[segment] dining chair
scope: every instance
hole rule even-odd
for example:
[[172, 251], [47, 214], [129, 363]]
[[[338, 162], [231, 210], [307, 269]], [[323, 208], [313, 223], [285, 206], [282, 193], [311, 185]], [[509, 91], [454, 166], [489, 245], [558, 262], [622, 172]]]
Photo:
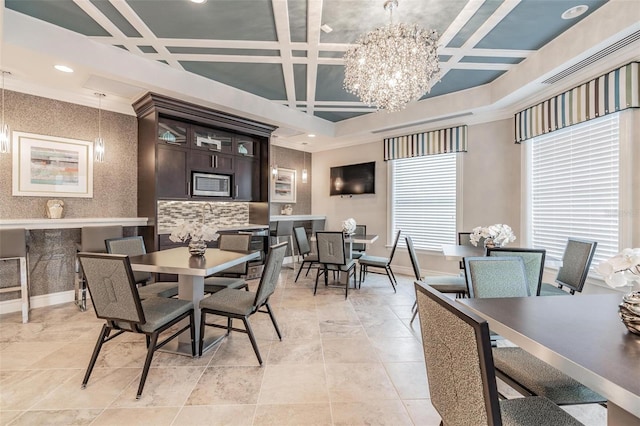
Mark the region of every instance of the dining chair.
[[473, 298], [520, 297], [529, 296], [529, 285], [523, 259], [517, 256], [501, 257], [491, 256], [493, 257], [468, 257], [464, 258], [465, 268], [465, 275], [469, 296]]
[[529, 291], [530, 295], [539, 295], [543, 276], [545, 262], [546, 250], [542, 249], [514, 248], [503, 248], [487, 248], [486, 250], [487, 256], [498, 256], [502, 257], [515, 256], [522, 258], [527, 276], [529, 287]]
[[[465, 278], [460, 276], [433, 276], [425, 277], [422, 275], [418, 259], [414, 247], [411, 236], [406, 236], [405, 241], [416, 280], [420, 281], [442, 293], [447, 293], [454, 294], [458, 297], [464, 297], [467, 293], [467, 288]], [[414, 321], [418, 311], [417, 308], [417, 302], [414, 302], [412, 309], [413, 314], [411, 319], [410, 324]]]
[[[458, 245], [472, 246], [470, 239], [472, 232], [459, 232], [457, 233]], [[460, 270], [464, 270], [464, 264], [463, 260], [459, 260], [459, 266]]]
[[30, 301], [29, 294], [29, 249], [26, 237], [26, 230], [23, 228], [16, 228], [12, 229], [0, 229], [0, 260], [17, 260], [19, 268], [19, 285], [4, 287], [0, 287], [0, 293], [20, 292], [22, 321], [26, 324], [29, 320]]
[[[366, 243], [359, 243], [351, 242], [351, 259], [359, 259], [365, 254], [366, 250]], [[366, 234], [366, 225], [356, 225], [354, 234], [352, 235], [355, 237], [362, 236], [363, 238]]]
[[276, 240], [276, 243], [280, 243], [283, 239], [287, 241], [289, 245], [289, 250], [291, 254], [291, 257], [295, 265], [295, 254], [293, 240], [293, 226], [294, 222], [290, 220], [280, 220], [275, 222], [275, 230], [270, 230], [270, 237]]
[[349, 282], [349, 278], [353, 275], [353, 285], [356, 289], [356, 263], [354, 259], [348, 258], [345, 246], [344, 236], [343, 232], [338, 232], [322, 231], [316, 233], [316, 239], [318, 254], [318, 268], [315, 281], [314, 290], [314, 296], [317, 291], [319, 274], [324, 273], [325, 286], [328, 286], [328, 272], [330, 271], [347, 273], [345, 288], [345, 300], [348, 296]]
[[[120, 225], [114, 225], [110, 226], [89, 226], [81, 228], [81, 241], [76, 246], [76, 253], [81, 252], [106, 253], [105, 240], [112, 238], [121, 238], [123, 235], [123, 227]], [[75, 265], [75, 275], [74, 296], [76, 305], [84, 312], [87, 306], [86, 301], [86, 288], [87, 290], [86, 281], [80, 264], [76, 254]]]
[[[193, 302], [185, 300], [159, 297], [152, 297], [142, 300], [139, 296], [128, 256], [117, 254], [101, 254], [81, 252], [77, 255], [81, 264], [97, 318], [105, 320], [92, 355], [82, 383], [82, 388], [85, 389], [103, 344], [126, 332], [144, 334], [146, 338], [147, 353], [137, 393], [136, 400], [141, 396], [155, 351], [189, 328], [191, 335], [191, 353], [195, 357], [195, 334]], [[176, 324], [189, 317], [189, 324], [181, 326], [176, 330], [172, 329]], [[172, 328], [171, 335], [158, 342], [160, 334]], [[112, 331], [117, 332], [111, 336]]]
[[[568, 238], [567, 244], [563, 256], [563, 266], [559, 268], [555, 281], [556, 285], [546, 283], [542, 283], [540, 293], [541, 296], [561, 295], [572, 295], [576, 292], [582, 292], [597, 245], [596, 241], [573, 238]], [[567, 288], [569, 292], [563, 290], [563, 286]]]
[[307, 276], [312, 266], [318, 262], [318, 258], [317, 253], [312, 253], [311, 246], [307, 237], [306, 231], [304, 227], [294, 227], [294, 233], [298, 249], [298, 253], [302, 256], [302, 260], [294, 282], [297, 282], [300, 274], [306, 263], [307, 265], [307, 271], [305, 276]]
[[[279, 339], [283, 340], [272, 310], [269, 304], [269, 299], [275, 290], [280, 274], [288, 243], [283, 242], [270, 247], [265, 263], [264, 269], [256, 292], [246, 291], [230, 288], [224, 289], [205, 298], [200, 301], [201, 319], [199, 350], [200, 357], [203, 350], [205, 326], [209, 326], [226, 329], [226, 335], [233, 331], [247, 334], [249, 338], [260, 365], [262, 365], [262, 360], [249, 319], [249, 317], [257, 312], [268, 313]], [[212, 323], [206, 323], [206, 318], [208, 314], [227, 317], [227, 325]], [[245, 329], [233, 328], [233, 319], [242, 319]], [[266, 310], [260, 310], [263, 306]]]
[[[178, 282], [164, 282], [150, 283], [152, 276], [150, 272], [134, 271], [134, 281], [138, 286], [138, 293], [141, 299], [146, 299], [150, 297], [174, 297], [178, 295]], [[121, 254], [129, 256], [134, 256], [146, 254], [146, 248], [142, 236], [133, 236], [129, 237], [115, 238], [106, 239], [105, 242], [107, 253], [114, 254]]]
[[[384, 257], [365, 255], [361, 256], [358, 260], [360, 267], [360, 272], [359, 285], [360, 287], [365, 278], [367, 273], [386, 274], [389, 279], [393, 289], [396, 293], [397, 280], [391, 268], [391, 264], [401, 235], [401, 230], [398, 230], [389, 257]], [[373, 270], [369, 270], [372, 268], [383, 269], [384, 272]]]
[[[226, 288], [244, 289], [248, 291], [248, 285], [244, 278], [247, 275], [248, 263], [244, 263], [234, 266], [211, 276], [205, 277], [204, 282], [204, 293], [214, 293]], [[222, 250], [239, 251], [245, 252], [250, 250], [251, 240], [252, 236], [248, 233], [235, 233], [233, 234], [220, 234], [218, 244], [218, 248]]]
[[534, 426], [571, 425], [582, 425], [578, 421], [545, 397], [535, 396], [503, 400], [499, 400], [488, 327], [488, 323], [460, 304], [427, 285], [416, 280], [415, 287], [419, 312], [423, 346], [431, 403], [441, 417], [441, 425], [530, 425]]

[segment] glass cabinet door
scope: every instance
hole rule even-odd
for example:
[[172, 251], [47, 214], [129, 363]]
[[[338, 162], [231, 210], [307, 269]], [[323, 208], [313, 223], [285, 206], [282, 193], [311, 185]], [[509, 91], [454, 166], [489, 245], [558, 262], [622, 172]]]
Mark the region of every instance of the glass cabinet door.
[[202, 127], [198, 127], [194, 126], [193, 135], [193, 142], [192, 147], [195, 149], [199, 149], [224, 153], [233, 153], [233, 139], [231, 134], [219, 130]]
[[158, 142], [172, 145], [183, 146], [187, 147], [187, 124], [172, 120], [163, 118], [160, 118], [158, 122]]
[[236, 145], [235, 154], [243, 156], [247, 156], [254, 157], [258, 155], [258, 146], [256, 142], [253, 138], [245, 136], [236, 136], [235, 145]]

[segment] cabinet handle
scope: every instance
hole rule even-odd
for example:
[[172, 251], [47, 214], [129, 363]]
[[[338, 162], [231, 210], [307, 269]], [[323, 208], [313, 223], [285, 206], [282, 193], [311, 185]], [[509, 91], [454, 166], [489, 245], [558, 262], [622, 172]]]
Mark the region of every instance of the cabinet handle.
[[238, 198], [239, 196], [239, 185], [235, 185], [235, 198]]
[[215, 155], [212, 155], [211, 158], [211, 167], [214, 168], [215, 168]]

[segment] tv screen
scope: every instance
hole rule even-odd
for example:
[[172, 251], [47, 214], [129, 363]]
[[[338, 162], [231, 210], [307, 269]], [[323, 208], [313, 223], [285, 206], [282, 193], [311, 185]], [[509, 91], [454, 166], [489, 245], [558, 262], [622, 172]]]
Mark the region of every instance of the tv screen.
[[344, 195], [367, 194], [375, 194], [375, 162], [369, 162], [367, 163], [356, 164], [330, 168], [330, 195]]

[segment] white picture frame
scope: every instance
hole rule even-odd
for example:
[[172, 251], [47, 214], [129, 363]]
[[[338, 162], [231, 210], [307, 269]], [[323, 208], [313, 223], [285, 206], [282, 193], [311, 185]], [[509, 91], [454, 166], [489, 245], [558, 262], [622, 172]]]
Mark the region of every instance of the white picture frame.
[[14, 131], [12, 135], [13, 139], [12, 168], [12, 195], [17, 196], [93, 198], [93, 142]]
[[296, 170], [282, 168], [278, 168], [278, 174], [272, 182], [271, 191], [271, 202], [284, 203], [296, 203], [297, 181]]

